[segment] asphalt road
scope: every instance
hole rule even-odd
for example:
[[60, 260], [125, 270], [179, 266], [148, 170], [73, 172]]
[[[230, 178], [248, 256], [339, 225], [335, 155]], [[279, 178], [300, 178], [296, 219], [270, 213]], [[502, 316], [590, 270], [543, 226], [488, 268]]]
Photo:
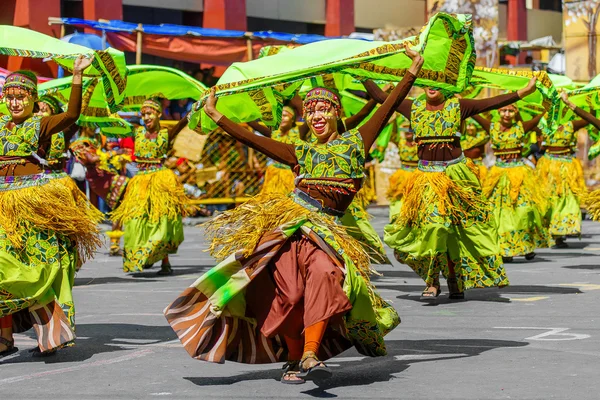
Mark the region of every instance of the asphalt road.
[[[27, 350], [35, 346], [32, 332], [15, 336], [20, 353], [0, 361], [0, 399], [121, 399], [184, 398], [207, 399], [219, 398], [244, 399], [314, 398], [467, 399], [599, 399], [600, 392], [600, 224], [585, 221], [582, 240], [569, 240], [572, 248], [563, 250], [542, 249], [533, 263], [518, 259], [506, 266], [511, 285], [503, 289], [470, 290], [465, 302], [449, 302], [444, 292], [435, 306], [418, 301], [424, 285], [406, 265], [381, 266], [383, 277], [377, 278], [376, 283], [384, 297], [392, 301], [402, 317], [402, 324], [386, 337], [389, 355], [381, 358], [366, 358], [351, 350], [328, 362], [335, 376], [326, 382], [292, 386], [279, 383], [281, 365], [210, 364], [190, 359], [161, 314], [165, 306], [214, 263], [206, 252], [201, 228], [186, 227], [186, 240], [177, 255], [170, 258], [176, 275], [169, 277], [157, 277], [154, 270], [129, 275], [122, 272], [120, 258], [109, 258], [105, 248], [79, 272], [74, 291], [77, 310], [77, 342], [75, 347], [61, 350], [54, 357], [33, 360]], [[386, 221], [386, 208], [373, 208], [374, 224], [380, 234]]]

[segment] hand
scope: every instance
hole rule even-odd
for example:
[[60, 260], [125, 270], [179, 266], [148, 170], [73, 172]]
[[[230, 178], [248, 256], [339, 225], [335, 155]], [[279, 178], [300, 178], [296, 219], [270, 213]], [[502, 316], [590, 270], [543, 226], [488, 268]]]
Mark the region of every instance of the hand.
[[211, 87], [209, 97], [207, 98], [204, 106], [204, 110], [211, 119], [216, 122], [223, 116], [216, 108], [217, 101], [216, 92], [216, 87]]
[[419, 72], [420, 71], [424, 61], [423, 58], [420, 53], [417, 52], [409, 48], [409, 44], [408, 43], [404, 43], [405, 50], [405, 54], [410, 58], [411, 58], [413, 62], [408, 71], [414, 75], [416, 76]]
[[92, 64], [92, 57], [85, 56], [83, 55], [79, 55], [77, 59], [75, 61], [73, 67], [73, 74], [80, 74], [87, 68]]
[[382, 91], [387, 92], [388, 92], [394, 88], [394, 85], [388, 82], [389, 83], [387, 83], [382, 87]]
[[570, 101], [567, 93], [563, 90], [561, 93], [561, 98], [567, 107], [573, 110], [575, 107], [575, 105]]
[[517, 91], [518, 94], [520, 99], [522, 99], [535, 92], [536, 88], [536, 83], [537, 79], [536, 77], [532, 77], [528, 83], [527, 86]]

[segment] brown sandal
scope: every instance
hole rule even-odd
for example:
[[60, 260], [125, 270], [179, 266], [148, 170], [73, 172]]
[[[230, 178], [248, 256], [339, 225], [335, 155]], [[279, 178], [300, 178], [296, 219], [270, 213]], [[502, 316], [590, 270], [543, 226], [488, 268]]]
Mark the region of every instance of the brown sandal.
[[6, 350], [0, 352], [0, 358], [2, 358], [15, 353], [19, 350], [18, 348], [14, 346], [14, 340], [9, 340], [5, 338], [1, 337], [0, 338], [0, 344], [4, 344], [7, 348]]
[[[283, 372], [282, 376], [280, 380], [282, 384], [292, 384], [292, 385], [305, 383], [304, 379], [297, 377], [300, 372], [300, 361], [296, 360], [294, 361], [290, 361], [286, 362], [282, 368]], [[297, 379], [288, 379], [292, 377]]]
[[[422, 293], [420, 299], [421, 300], [427, 301], [434, 300], [441, 294], [441, 288], [439, 284], [437, 285], [428, 286]], [[431, 291], [432, 288], [437, 290], [435, 292]]]
[[[299, 366], [300, 372], [296, 376], [305, 380], [321, 380], [329, 378], [332, 376], [332, 372], [324, 363], [319, 360], [314, 352], [306, 352], [303, 356]], [[305, 369], [303, 365], [305, 361], [310, 358], [311, 358], [317, 362], [314, 366]]]

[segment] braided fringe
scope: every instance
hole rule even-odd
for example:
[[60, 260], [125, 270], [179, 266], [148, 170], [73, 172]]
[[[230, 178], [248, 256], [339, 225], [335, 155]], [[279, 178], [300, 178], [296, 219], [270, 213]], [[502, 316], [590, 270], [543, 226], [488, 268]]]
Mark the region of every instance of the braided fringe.
[[587, 189], [584, 178], [582, 165], [579, 160], [575, 158], [571, 161], [566, 161], [550, 159], [546, 157], [542, 157], [538, 162], [536, 167], [536, 171], [539, 178], [539, 182], [545, 185], [546, 193], [547, 196], [553, 196], [562, 197], [568, 194], [565, 191], [570, 190], [576, 196], [579, 201], [583, 201], [587, 194]]
[[91, 205], [84, 194], [77, 187], [74, 181], [69, 177], [50, 180], [47, 184], [0, 192], [0, 224], [5, 231], [8, 239], [13, 247], [20, 249], [24, 246], [23, 238], [29, 230], [33, 228], [52, 231], [67, 237], [76, 244], [81, 262], [91, 258], [102, 243], [99, 237], [100, 231], [97, 224], [103, 220], [103, 214]]
[[541, 183], [537, 178], [534, 171], [529, 166], [523, 166], [504, 168], [493, 166], [489, 171], [483, 186], [483, 193], [488, 199], [499, 183], [502, 177], [506, 177], [510, 184], [509, 195], [513, 205], [517, 203], [519, 196], [522, 196], [536, 204], [539, 209], [543, 211], [547, 209], [548, 204]]

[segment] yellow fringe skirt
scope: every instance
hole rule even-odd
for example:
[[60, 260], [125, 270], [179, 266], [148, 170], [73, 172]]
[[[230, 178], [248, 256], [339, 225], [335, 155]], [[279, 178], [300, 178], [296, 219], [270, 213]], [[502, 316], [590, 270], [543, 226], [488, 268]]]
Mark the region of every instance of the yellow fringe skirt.
[[541, 183], [537, 178], [534, 170], [520, 160], [510, 161], [498, 161], [489, 171], [483, 187], [483, 193], [489, 200], [494, 210], [493, 214], [498, 228], [498, 234], [503, 257], [509, 257], [526, 255], [541, 247], [548, 247], [549, 243], [548, 232], [543, 217], [547, 208], [547, 204]]
[[387, 193], [387, 197], [390, 202], [390, 211], [389, 213], [390, 221], [391, 223], [399, 212], [402, 196], [406, 188], [406, 185], [412, 175], [415, 171], [416, 167], [402, 165], [396, 172], [389, 177], [389, 185]]
[[548, 200], [546, 219], [548, 226], [549, 234], [553, 236], [580, 235], [582, 218], [580, 209], [581, 203], [587, 196], [587, 189], [585, 183], [582, 166], [579, 160], [573, 156], [553, 155], [547, 154], [538, 161], [536, 169], [538, 180], [542, 187], [542, 193]]
[[286, 195], [290, 193], [294, 190], [294, 175], [289, 167], [276, 163], [267, 167], [266, 170], [263, 184], [260, 192], [261, 194], [272, 193]]

